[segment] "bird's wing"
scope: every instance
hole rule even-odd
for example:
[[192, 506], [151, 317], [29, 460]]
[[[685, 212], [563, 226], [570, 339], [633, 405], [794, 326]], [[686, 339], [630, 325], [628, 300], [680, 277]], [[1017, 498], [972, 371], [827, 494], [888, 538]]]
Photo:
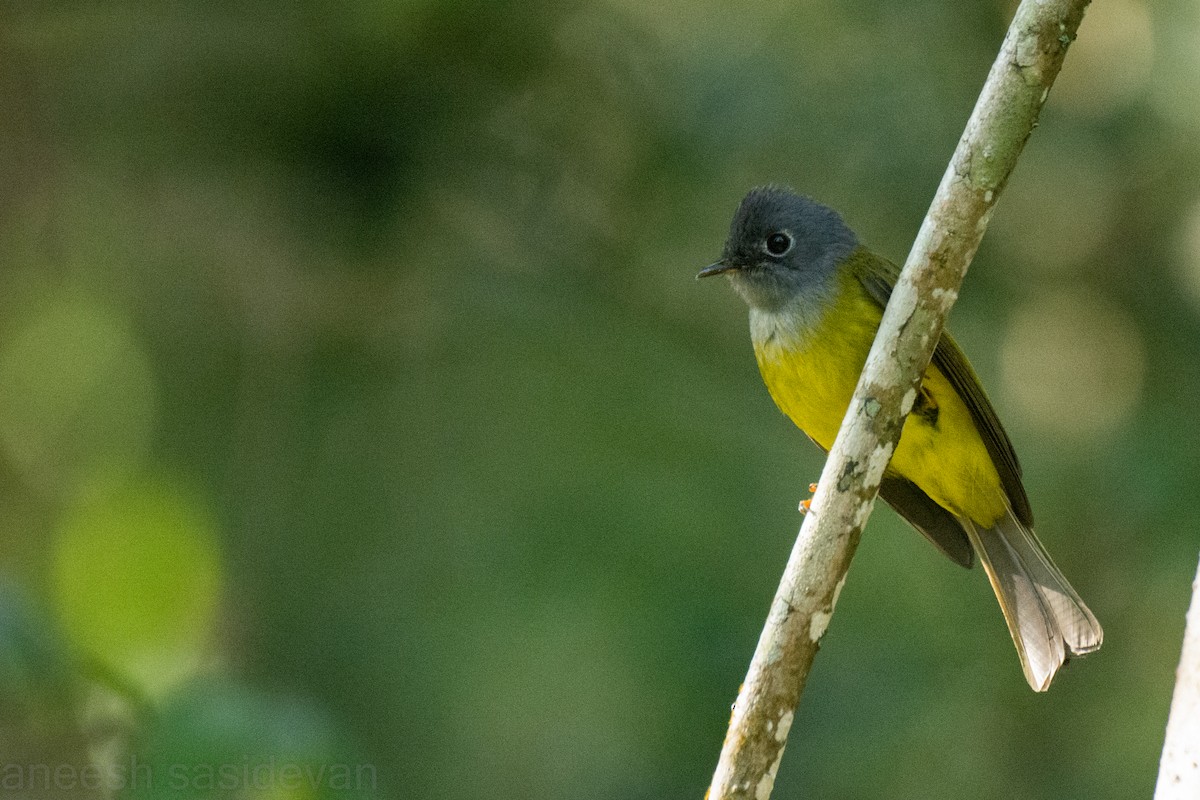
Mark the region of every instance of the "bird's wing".
[[[1033, 526], [1032, 512], [1021, 478], [1021, 468], [1015, 451], [976, 374], [963, 352], [947, 332], [943, 331], [931, 360], [951, 383], [968, 408], [996, 468], [1016, 518], [1027, 527]], [[856, 276], [872, 297], [885, 307], [901, 271], [895, 264], [860, 247], [850, 258], [850, 265]]]
[[914, 483], [897, 475], [885, 473], [880, 485], [879, 495], [900, 515], [954, 562], [965, 568], [972, 567], [973, 551], [970, 542], [962, 526], [951, 513], [939, 505], [927, 495]]

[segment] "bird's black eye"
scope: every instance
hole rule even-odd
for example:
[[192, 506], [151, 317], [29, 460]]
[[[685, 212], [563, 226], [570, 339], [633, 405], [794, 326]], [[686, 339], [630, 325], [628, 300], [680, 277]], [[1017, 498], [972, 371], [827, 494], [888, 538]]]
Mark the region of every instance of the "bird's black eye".
[[768, 253], [774, 256], [783, 256], [791, 247], [793, 242], [791, 237], [787, 234], [782, 232], [777, 232], [770, 234], [766, 240], [765, 246]]

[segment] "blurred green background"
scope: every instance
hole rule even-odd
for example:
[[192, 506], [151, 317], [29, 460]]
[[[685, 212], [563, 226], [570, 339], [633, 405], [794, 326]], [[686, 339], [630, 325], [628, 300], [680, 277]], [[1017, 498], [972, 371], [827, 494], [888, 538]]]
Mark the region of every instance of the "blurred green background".
[[[1006, 2], [539, 2], [0, 2], [0, 768], [0, 793], [54, 797], [701, 798], [711, 774], [730, 710], [799, 522], [796, 506], [823, 460], [770, 402], [752, 362], [743, 304], [724, 287], [691, 278], [718, 253], [737, 200], [755, 183], [785, 182], [840, 209], [869, 245], [902, 261], [991, 63], [1014, 6]], [[1106, 627], [1105, 649], [1066, 671], [1046, 696], [1030, 693], [983, 573], [957, 569], [886, 509], [873, 516], [797, 717], [775, 798], [1146, 797], [1154, 781], [1196, 553], [1200, 361], [1200, 6], [1191, 0], [1096, 0], [986, 238], [950, 323], [988, 385], [1021, 455], [1042, 538]]]

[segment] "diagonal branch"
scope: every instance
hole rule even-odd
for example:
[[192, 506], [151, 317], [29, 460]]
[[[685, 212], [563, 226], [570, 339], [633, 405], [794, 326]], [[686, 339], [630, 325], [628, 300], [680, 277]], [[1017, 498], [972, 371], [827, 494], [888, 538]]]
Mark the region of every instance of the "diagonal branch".
[[859, 384], [823, 471], [812, 505], [794, 546], [733, 713], [709, 793], [711, 799], [769, 798], [791, 725], [811, 664], [830, 619], [850, 562], [919, 385], [970, 262], [982, 238], [990, 213], [1028, 138], [1082, 18], [1088, 0], [1022, 0], [961, 139], [929, 209], [886, 310]]
[[1161, 758], [1158, 779], [1154, 796], [1155, 800], [1183, 800], [1200, 796], [1200, 570], [1198, 570], [1193, 586], [1192, 600], [1187, 612], [1181, 657], [1176, 673], [1176, 679]]

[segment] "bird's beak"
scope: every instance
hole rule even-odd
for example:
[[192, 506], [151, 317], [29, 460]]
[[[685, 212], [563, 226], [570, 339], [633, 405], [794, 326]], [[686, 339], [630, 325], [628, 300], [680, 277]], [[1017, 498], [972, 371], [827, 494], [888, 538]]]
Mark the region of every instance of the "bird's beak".
[[701, 270], [697, 275], [697, 279], [723, 274], [736, 270], [738, 268], [722, 260], [715, 263]]

